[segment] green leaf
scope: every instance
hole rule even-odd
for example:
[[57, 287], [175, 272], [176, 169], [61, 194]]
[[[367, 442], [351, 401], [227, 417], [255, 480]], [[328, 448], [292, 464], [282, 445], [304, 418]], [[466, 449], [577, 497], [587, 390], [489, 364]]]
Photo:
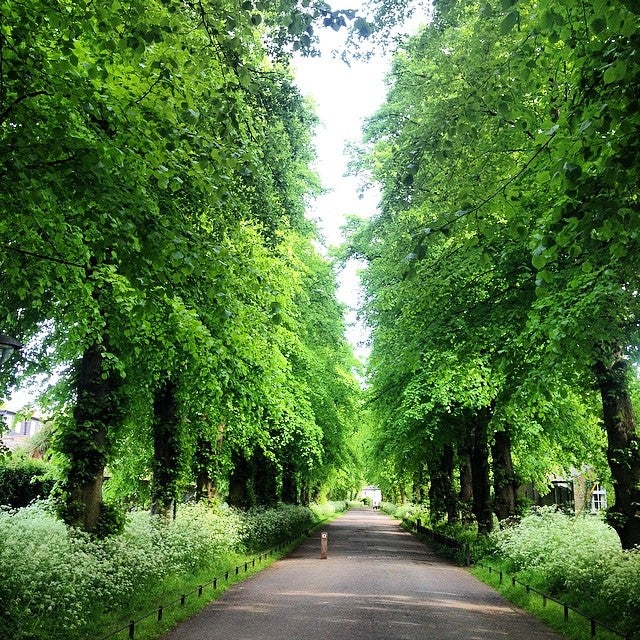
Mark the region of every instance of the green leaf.
[[518, 24], [519, 18], [519, 12], [515, 10], [508, 13], [502, 21], [500, 25], [500, 32], [502, 35], [506, 35], [511, 32], [514, 27]]
[[493, 14], [493, 8], [490, 3], [486, 2], [488, 3], [483, 4], [483, 5], [480, 10], [480, 15], [481, 17], [486, 19], [490, 18]]
[[627, 66], [625, 62], [621, 60], [617, 60], [607, 68], [604, 74], [604, 81], [607, 85], [621, 80], [625, 78], [627, 71]]

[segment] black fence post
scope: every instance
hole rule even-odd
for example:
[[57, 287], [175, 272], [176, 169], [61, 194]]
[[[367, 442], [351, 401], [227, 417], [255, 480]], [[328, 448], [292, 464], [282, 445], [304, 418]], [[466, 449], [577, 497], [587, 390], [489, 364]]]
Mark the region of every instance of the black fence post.
[[159, 606], [157, 614], [157, 620], [160, 621], [162, 620], [163, 614], [163, 606]]
[[135, 633], [135, 621], [131, 620], [129, 624], [129, 638], [132, 640], [134, 639]]
[[569, 608], [567, 604], [564, 604], [564, 620], [567, 621], [568, 621], [569, 617]]

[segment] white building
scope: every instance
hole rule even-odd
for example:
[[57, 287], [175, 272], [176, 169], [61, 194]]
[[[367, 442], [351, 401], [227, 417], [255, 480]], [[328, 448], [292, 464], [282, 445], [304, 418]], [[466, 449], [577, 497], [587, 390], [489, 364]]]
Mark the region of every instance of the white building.
[[0, 432], [2, 436], [2, 444], [11, 450], [15, 449], [24, 444], [31, 437], [40, 431], [42, 427], [42, 423], [40, 419], [34, 416], [25, 419], [17, 418], [18, 412], [7, 409], [0, 409], [0, 420], [5, 423], [0, 425]]
[[371, 485], [366, 487], [362, 491], [363, 499], [369, 498], [373, 507], [378, 509], [382, 500], [382, 494], [380, 488], [376, 486]]

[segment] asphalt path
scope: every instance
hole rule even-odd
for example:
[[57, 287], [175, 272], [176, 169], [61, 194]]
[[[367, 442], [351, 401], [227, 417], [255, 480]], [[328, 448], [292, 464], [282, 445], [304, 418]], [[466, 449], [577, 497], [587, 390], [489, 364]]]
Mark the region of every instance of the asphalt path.
[[[509, 603], [496, 592], [476, 579], [466, 570], [438, 557], [431, 549], [403, 530], [395, 520], [379, 512], [366, 509], [352, 509], [307, 540], [289, 555], [263, 571], [233, 586], [219, 599], [166, 635], [164, 640], [499, 640], [557, 640], [561, 638], [536, 619]], [[321, 532], [327, 533], [327, 559], [321, 559]]]

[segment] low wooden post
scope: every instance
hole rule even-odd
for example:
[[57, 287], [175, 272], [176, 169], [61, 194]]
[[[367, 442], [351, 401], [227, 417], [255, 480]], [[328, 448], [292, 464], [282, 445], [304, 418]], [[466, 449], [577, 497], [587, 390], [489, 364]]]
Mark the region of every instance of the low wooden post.
[[320, 558], [323, 559], [327, 559], [328, 543], [328, 536], [327, 532], [322, 532], [321, 535], [321, 553]]

